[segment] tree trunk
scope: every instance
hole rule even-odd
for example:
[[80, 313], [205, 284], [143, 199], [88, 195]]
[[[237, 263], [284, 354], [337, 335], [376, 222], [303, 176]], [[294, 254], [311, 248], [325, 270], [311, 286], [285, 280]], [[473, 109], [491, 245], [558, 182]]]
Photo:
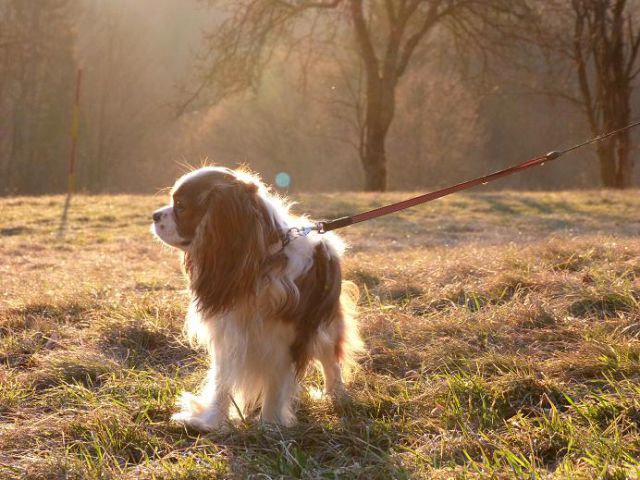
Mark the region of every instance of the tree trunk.
[[630, 138], [628, 132], [622, 132], [617, 137], [604, 142], [598, 147], [597, 151], [600, 164], [600, 168], [603, 185], [607, 188], [623, 189], [632, 187], [633, 181], [633, 160], [629, 153]]
[[381, 133], [372, 133], [371, 135], [367, 135], [364, 153], [361, 159], [365, 175], [365, 191], [372, 192], [384, 192], [387, 188], [387, 173], [386, 164], [385, 141], [385, 135]]
[[367, 82], [367, 90], [366, 94], [367, 102], [365, 121], [365, 128], [364, 143], [361, 147], [361, 160], [365, 174], [365, 191], [376, 191], [381, 192], [387, 190], [386, 143], [386, 138], [394, 116], [395, 108], [395, 93], [396, 79], [385, 78], [375, 74], [374, 78], [368, 77]]
[[598, 157], [600, 165], [601, 179], [604, 187], [609, 188], [617, 188], [616, 183], [617, 175], [615, 157], [613, 149], [613, 141], [609, 140], [602, 143], [597, 149]]
[[[640, 33], [634, 28], [630, 17], [625, 17], [626, 1], [622, 0], [614, 2], [591, 2], [584, 0], [571, 2], [575, 18], [573, 45], [573, 59], [576, 65], [581, 96], [593, 136], [624, 127], [630, 123], [631, 115], [632, 82], [634, 77], [633, 71], [640, 45]], [[631, 155], [631, 139], [628, 130], [598, 144], [597, 148], [602, 182], [605, 187], [618, 189], [629, 188], [633, 183], [633, 159]], [[627, 49], [624, 44], [635, 46]]]
[[630, 148], [631, 141], [629, 131], [620, 133], [617, 139], [617, 145], [616, 152], [618, 163], [618, 167], [617, 188], [623, 188], [621, 189], [630, 188], [633, 184], [633, 174], [634, 164], [632, 156], [629, 154], [631, 149]]

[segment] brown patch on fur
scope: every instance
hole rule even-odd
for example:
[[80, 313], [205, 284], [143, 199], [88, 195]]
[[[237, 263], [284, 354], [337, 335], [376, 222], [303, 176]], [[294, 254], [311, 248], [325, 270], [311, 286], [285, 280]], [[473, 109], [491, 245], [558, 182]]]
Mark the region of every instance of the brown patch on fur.
[[345, 341], [343, 332], [344, 328], [340, 328], [340, 335], [337, 342], [336, 343], [334, 349], [334, 353], [336, 357], [341, 362], [344, 358], [344, 350], [343, 346]]
[[285, 321], [294, 322], [296, 327], [296, 337], [291, 347], [291, 354], [296, 367], [296, 375], [301, 376], [304, 372], [310, 359], [310, 353], [311, 342], [323, 323], [328, 323], [338, 316], [340, 311], [341, 271], [339, 260], [334, 258], [326, 246], [322, 242], [315, 247], [312, 267], [295, 282], [300, 294], [299, 301], [294, 309], [284, 313]]
[[282, 320], [284, 315], [296, 308], [298, 301], [298, 289], [294, 282], [289, 279], [285, 272], [290, 260], [283, 249], [268, 257], [264, 264], [264, 282], [261, 289], [259, 308], [267, 317]]
[[191, 242], [195, 236], [197, 228], [206, 212], [207, 205], [206, 198], [206, 194], [212, 187], [215, 174], [195, 178], [182, 184], [172, 195], [177, 232], [186, 242]]
[[191, 288], [195, 295], [198, 308], [211, 314], [227, 312], [236, 305], [238, 301], [250, 301], [255, 298], [263, 266], [268, 257], [269, 243], [275, 238], [279, 238], [278, 233], [265, 207], [257, 194], [256, 184], [242, 182], [234, 178], [221, 180], [217, 174], [217, 181], [213, 183], [207, 196], [206, 212], [197, 228], [189, 252], [185, 254], [185, 269], [190, 274]]

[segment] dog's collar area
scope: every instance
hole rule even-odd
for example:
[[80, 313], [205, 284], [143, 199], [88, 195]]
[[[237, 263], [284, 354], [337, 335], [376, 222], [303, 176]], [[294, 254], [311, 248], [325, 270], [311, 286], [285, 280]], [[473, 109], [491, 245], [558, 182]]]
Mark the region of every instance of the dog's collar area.
[[319, 222], [314, 225], [307, 226], [301, 227], [293, 227], [289, 228], [282, 233], [282, 248], [286, 247], [291, 241], [297, 238], [301, 237], [305, 237], [309, 235], [312, 231], [318, 231], [319, 233], [323, 233], [322, 222]]

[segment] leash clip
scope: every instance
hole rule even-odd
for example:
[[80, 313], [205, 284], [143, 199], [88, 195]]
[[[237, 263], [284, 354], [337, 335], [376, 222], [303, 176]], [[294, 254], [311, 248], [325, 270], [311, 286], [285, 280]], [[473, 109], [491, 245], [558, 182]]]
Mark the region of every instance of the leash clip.
[[559, 151], [550, 151], [544, 156], [546, 160], [552, 160], [556, 159], [561, 156], [563, 152]]
[[300, 237], [306, 237], [313, 231], [318, 231], [321, 233], [325, 233], [320, 230], [321, 221], [319, 224], [302, 227], [292, 227], [287, 230], [284, 237], [283, 242], [283, 246], [287, 245], [293, 240]]

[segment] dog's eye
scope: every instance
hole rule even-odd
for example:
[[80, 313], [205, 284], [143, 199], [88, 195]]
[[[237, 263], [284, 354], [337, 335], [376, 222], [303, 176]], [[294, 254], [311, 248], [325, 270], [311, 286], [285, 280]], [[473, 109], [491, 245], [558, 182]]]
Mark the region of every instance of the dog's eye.
[[175, 201], [174, 204], [174, 210], [179, 213], [185, 210], [185, 208], [181, 201]]

